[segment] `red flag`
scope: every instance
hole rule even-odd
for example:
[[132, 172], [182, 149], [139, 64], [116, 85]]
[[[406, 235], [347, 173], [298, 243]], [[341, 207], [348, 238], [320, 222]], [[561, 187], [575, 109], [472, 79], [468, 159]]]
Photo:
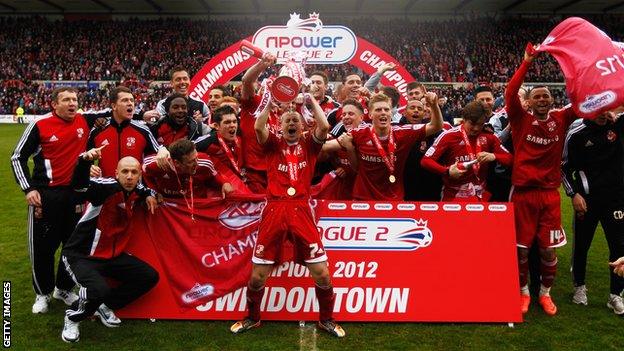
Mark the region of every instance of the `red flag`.
[[565, 20], [555, 27], [536, 51], [546, 51], [553, 55], [560, 65], [566, 79], [566, 89], [574, 110], [579, 117], [588, 118], [594, 118], [603, 112], [616, 108], [624, 103], [624, 60], [623, 51], [613, 43], [609, 36], [586, 20], [576, 17], [572, 17]]
[[219, 297], [245, 286], [248, 282], [251, 271], [251, 257], [256, 240], [258, 223], [264, 203], [260, 201], [232, 202], [218, 200], [196, 200], [195, 206], [194, 221], [191, 217], [187, 207], [183, 202], [168, 200], [159, 209], [158, 215], [147, 216], [145, 220], [147, 228], [158, 254], [158, 258], [169, 280], [173, 294], [181, 307], [194, 307], [205, 302]]

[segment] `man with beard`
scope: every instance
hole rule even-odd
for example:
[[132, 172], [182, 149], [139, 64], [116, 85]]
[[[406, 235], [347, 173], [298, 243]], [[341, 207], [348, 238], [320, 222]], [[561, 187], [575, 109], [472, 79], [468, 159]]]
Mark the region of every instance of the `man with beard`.
[[208, 128], [204, 123], [199, 123], [188, 116], [188, 98], [181, 94], [175, 93], [166, 98], [163, 105], [167, 112], [166, 116], [151, 126], [150, 129], [157, 141], [162, 145], [167, 146], [177, 140], [184, 138], [191, 140], [195, 140], [208, 132]]
[[566, 236], [561, 224], [560, 196], [558, 190], [561, 183], [561, 160], [565, 137], [568, 128], [577, 117], [570, 106], [563, 109], [551, 111], [554, 100], [547, 86], [536, 86], [530, 90], [528, 99], [532, 114], [525, 111], [518, 96], [518, 92], [532, 61], [537, 54], [532, 46], [527, 46], [522, 63], [510, 81], [505, 92], [505, 99], [514, 142], [514, 157], [512, 173], [512, 191], [511, 200], [514, 204], [521, 296], [521, 312], [527, 313], [531, 299], [528, 284], [528, 253], [535, 239], [538, 239], [541, 262], [541, 282], [539, 302], [546, 314], [551, 316], [556, 314], [557, 308], [550, 295], [550, 290], [553, 284], [557, 269], [557, 257], [555, 249], [566, 244]]
[[286, 238], [293, 242], [296, 260], [306, 264], [315, 283], [315, 290], [319, 305], [319, 328], [337, 337], [345, 337], [345, 332], [332, 318], [335, 298], [329, 272], [326, 253], [316, 227], [313, 211], [310, 205], [310, 184], [313, 174], [317, 156], [325, 140], [329, 127], [323, 112], [314, 98], [308, 95], [306, 99], [311, 103], [316, 126], [312, 132], [304, 132], [302, 116], [294, 111], [284, 112], [281, 117], [281, 135], [266, 128], [270, 106], [266, 107], [256, 120], [255, 129], [259, 144], [263, 146], [268, 162], [268, 173], [267, 204], [263, 212], [259, 228], [257, 241], [254, 249], [252, 274], [247, 290], [247, 306], [249, 313], [246, 318], [232, 325], [230, 329], [233, 333], [240, 333], [260, 325], [260, 306], [265, 290], [265, 283], [273, 268], [282, 258], [282, 246]]
[[488, 172], [488, 163], [496, 160], [505, 165], [510, 165], [512, 161], [512, 155], [503, 148], [495, 135], [483, 132], [483, 126], [490, 110], [481, 101], [473, 101], [465, 106], [460, 113], [464, 122], [460, 125], [442, 133], [428, 150], [421, 162], [424, 168], [442, 177], [444, 185], [442, 195], [442, 201], [488, 201], [489, 195], [486, 190], [486, 176]]

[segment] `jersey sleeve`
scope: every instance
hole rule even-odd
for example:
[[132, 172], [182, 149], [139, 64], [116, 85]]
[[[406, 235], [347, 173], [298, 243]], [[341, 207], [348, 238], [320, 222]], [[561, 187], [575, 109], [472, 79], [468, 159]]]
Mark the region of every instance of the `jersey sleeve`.
[[523, 60], [522, 63], [509, 82], [505, 91], [505, 100], [509, 123], [511, 123], [513, 127], [518, 127], [521, 119], [523, 116], [525, 111], [522, 107], [518, 93], [521, 86], [524, 80], [530, 64], [529, 62]]
[[89, 128], [92, 128], [95, 124], [96, 121], [101, 118], [105, 118], [107, 119], [112, 117], [112, 109], [108, 108], [102, 110], [90, 112], [86, 112], [82, 113], [82, 115], [85, 119]]
[[496, 161], [502, 165], [508, 167], [512, 166], [513, 161], [513, 157], [511, 153], [502, 145], [498, 137], [494, 135], [489, 135], [488, 137], [490, 140], [492, 147], [492, 153], [496, 156]]
[[578, 138], [575, 136], [574, 131], [570, 131], [567, 136], [565, 141], [562, 159], [561, 171], [562, 173], [562, 184], [567, 195], [571, 197], [580, 192], [580, 189], [574, 177], [575, 172], [578, 170], [577, 159], [578, 158], [577, 143]]
[[426, 152], [421, 161], [421, 166], [425, 169], [431, 172], [439, 175], [443, 175], [447, 173], [448, 167], [444, 166], [439, 163], [440, 158], [445, 154], [448, 148], [449, 143], [448, 142], [449, 134], [443, 132], [434, 142], [430, 148]]
[[218, 142], [217, 132], [213, 130], [209, 134], [202, 136], [198, 138], [194, 141], [196, 148], [197, 151], [206, 153], [210, 146]]
[[28, 126], [17, 144], [11, 157], [11, 163], [14, 175], [22, 191], [26, 193], [32, 190], [31, 181], [31, 177], [28, 165], [28, 160], [31, 155], [34, 154], [37, 149], [40, 145], [40, 138], [39, 129], [35, 121]]

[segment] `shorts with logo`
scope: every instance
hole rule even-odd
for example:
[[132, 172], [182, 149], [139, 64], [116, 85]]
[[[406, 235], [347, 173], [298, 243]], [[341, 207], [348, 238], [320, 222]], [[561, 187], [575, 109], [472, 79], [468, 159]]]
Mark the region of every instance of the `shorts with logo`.
[[315, 263], [327, 261], [327, 257], [316, 224], [312, 207], [308, 199], [300, 200], [269, 200], [263, 211], [258, 232], [258, 236], [252, 260], [256, 264], [278, 264], [282, 259], [284, 242], [288, 240], [293, 244], [295, 260], [301, 263]]
[[540, 248], [553, 248], [560, 247], [566, 244], [566, 236], [561, 224], [561, 218], [560, 195], [558, 189], [523, 188], [513, 187], [511, 197], [514, 207], [517, 247], [530, 248], [536, 236]]

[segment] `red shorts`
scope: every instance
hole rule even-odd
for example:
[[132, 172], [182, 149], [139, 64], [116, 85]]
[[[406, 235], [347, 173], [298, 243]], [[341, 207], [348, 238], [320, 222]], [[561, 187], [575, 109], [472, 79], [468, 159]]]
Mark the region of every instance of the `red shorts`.
[[561, 224], [561, 218], [560, 197], [558, 189], [518, 188], [512, 188], [511, 201], [514, 205], [515, 222], [517, 243], [517, 247], [530, 248], [537, 237], [539, 247], [544, 248], [553, 248], [560, 247], [566, 244], [566, 236]]
[[295, 258], [297, 262], [314, 263], [328, 261], [316, 224], [312, 208], [308, 200], [274, 200], [268, 202], [262, 213], [257, 240], [252, 260], [256, 264], [275, 264], [281, 261], [283, 243], [287, 240], [291, 241], [294, 247]]

